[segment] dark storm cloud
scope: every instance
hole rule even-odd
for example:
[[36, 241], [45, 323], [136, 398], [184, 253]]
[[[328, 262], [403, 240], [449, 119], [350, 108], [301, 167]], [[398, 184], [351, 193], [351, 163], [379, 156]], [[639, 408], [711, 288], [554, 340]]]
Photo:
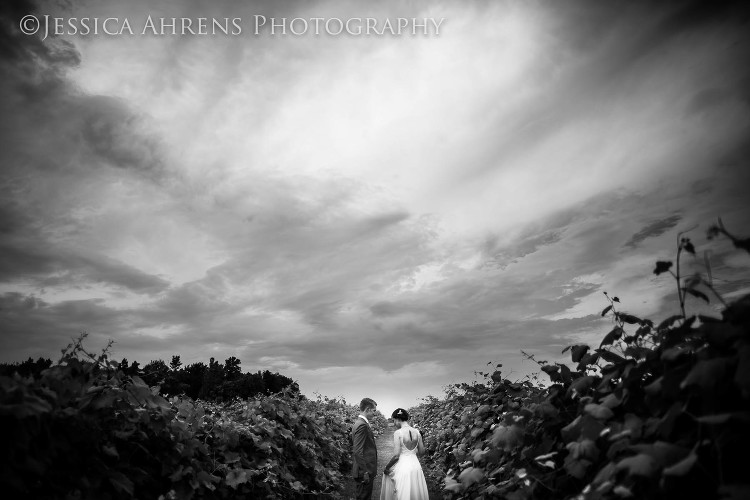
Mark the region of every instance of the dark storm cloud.
[[197, 282], [191, 282], [172, 288], [161, 298], [153, 303], [153, 307], [143, 311], [143, 316], [154, 322], [160, 322], [170, 325], [188, 325], [191, 330], [207, 333], [205, 329], [222, 316], [230, 318], [244, 306], [233, 303], [224, 297], [224, 287], [220, 280], [215, 275], [211, 275], [205, 279]]
[[68, 251], [57, 248], [47, 249], [43, 242], [22, 247], [13, 246], [6, 243], [0, 243], [0, 281], [32, 283], [40, 286], [104, 284], [122, 287], [134, 292], [152, 294], [160, 292], [168, 286], [167, 282], [159, 277], [147, 274], [126, 264], [104, 256], [93, 254], [88, 255], [79, 251]]
[[625, 244], [626, 247], [635, 248], [643, 241], [648, 238], [659, 236], [676, 226], [682, 218], [680, 215], [675, 215], [664, 219], [653, 221], [644, 227], [631, 237]]
[[0, 249], [0, 280], [38, 286], [104, 284], [153, 295], [169, 286], [164, 279], [149, 274], [92, 249], [81, 249], [81, 240], [89, 229], [80, 215], [97, 209], [88, 204], [92, 193], [101, 193], [117, 175], [106, 173], [109, 167], [130, 170], [151, 178], [160, 167], [159, 147], [142, 120], [128, 109], [122, 102], [110, 97], [88, 96], [75, 89], [67, 80], [66, 73], [80, 64], [80, 54], [70, 42], [56, 37], [43, 43], [38, 37], [21, 35], [16, 26], [19, 18], [34, 11], [32, 3], [4, 1], [0, 16], [0, 63], [4, 76], [0, 85], [3, 97], [0, 148], [4, 151], [0, 170], [0, 229], [4, 237]]
[[92, 96], [79, 100], [79, 110], [74, 110], [80, 114], [80, 126], [83, 138], [96, 156], [107, 164], [117, 167], [126, 169], [131, 168], [145, 172], [159, 170], [162, 166], [159, 154], [159, 146], [155, 138], [143, 132], [144, 126], [143, 120], [136, 116], [120, 102], [112, 98], [97, 96]]
[[519, 237], [517, 242], [498, 248], [491, 248], [494, 246], [492, 242], [488, 242], [488, 248], [487, 252], [490, 256], [486, 262], [487, 266], [495, 266], [503, 268], [512, 263], [517, 262], [517, 260], [535, 252], [541, 247], [551, 245], [561, 240], [562, 236], [561, 232], [554, 230], [549, 230], [543, 232]]
[[732, 96], [730, 92], [725, 89], [717, 88], [709, 88], [700, 91], [694, 95], [694, 96], [687, 106], [688, 113], [700, 113], [711, 109], [722, 104], [732, 100]]
[[18, 23], [22, 17], [29, 14], [36, 13], [36, 2], [24, 0], [8, 0], [0, 5], [0, 60], [16, 63], [21, 71], [34, 71], [34, 65], [31, 61], [31, 57], [38, 58], [44, 63], [49, 64], [56, 70], [61, 67], [72, 67], [80, 63], [80, 55], [69, 42], [62, 40], [56, 40], [51, 43], [45, 43], [37, 37], [24, 35], [17, 29]]
[[[98, 169], [103, 165], [149, 171], [160, 168], [159, 145], [149, 131], [145, 120], [128, 109], [124, 103], [112, 97], [84, 95], [67, 81], [67, 73], [81, 63], [80, 53], [72, 43], [60, 37], [53, 37], [43, 42], [38, 37], [22, 35], [16, 26], [21, 16], [34, 12], [33, 3], [14, 1], [4, 3], [0, 15], [0, 64], [4, 77], [1, 82], [3, 119], [0, 128], [3, 132], [0, 144], [4, 150], [2, 173], [6, 179], [17, 182], [38, 170], [41, 175], [49, 175], [50, 170], [70, 171]], [[76, 182], [75, 180], [59, 179], [64, 182]]]
[[[495, 233], [489, 236], [482, 249], [483, 261], [481, 265], [503, 269], [513, 264], [518, 264], [524, 256], [532, 256], [542, 250], [552, 252], [554, 259], [568, 263], [573, 259], [576, 271], [584, 274], [611, 261], [612, 256], [608, 252], [609, 245], [601, 244], [621, 237], [621, 221], [615, 218], [613, 214], [628, 214], [644, 203], [643, 196], [635, 193], [606, 192], [594, 196], [528, 224], [520, 229], [518, 236], [514, 237], [512, 242], [502, 245], [497, 242], [504, 235]], [[575, 241], [575, 248], [571, 249], [569, 244]]]
[[74, 338], [85, 332], [90, 332], [92, 341], [99, 346], [103, 346], [108, 340], [116, 337], [117, 332], [127, 330], [130, 324], [128, 314], [111, 309], [104, 305], [102, 300], [72, 300], [51, 304], [32, 296], [14, 292], [0, 294], [0, 342], [3, 346], [3, 350], [10, 349], [17, 354], [11, 359], [4, 353], [4, 360], [16, 360], [41, 353], [59, 352], [67, 340]]
[[154, 294], [163, 290], [169, 285], [164, 279], [144, 272], [110, 257], [88, 250], [77, 248], [69, 244], [56, 242], [53, 235], [46, 230], [42, 219], [38, 218], [40, 214], [24, 210], [21, 197], [11, 197], [0, 202], [0, 233], [4, 234], [0, 246], [0, 282], [11, 282], [31, 284], [40, 287], [62, 285], [84, 286], [88, 284], [100, 284], [111, 285], [139, 293]]

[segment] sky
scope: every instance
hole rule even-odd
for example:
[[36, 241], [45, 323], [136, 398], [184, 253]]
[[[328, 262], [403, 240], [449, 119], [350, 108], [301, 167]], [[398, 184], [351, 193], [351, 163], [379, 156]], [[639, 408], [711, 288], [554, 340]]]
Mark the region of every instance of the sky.
[[[728, 301], [750, 292], [750, 255], [738, 253], [726, 239], [707, 241], [706, 230], [719, 217], [734, 234], [750, 236], [750, 70], [746, 6], [718, 2], [484, 1], [229, 1], [37, 2], [10, 0], [0, 6], [0, 355], [0, 363], [58, 355], [71, 340], [86, 331], [86, 346], [94, 352], [113, 340], [112, 357], [147, 362], [179, 355], [184, 364], [237, 356], [245, 371], [272, 370], [297, 380], [303, 394], [345, 398], [350, 404], [371, 396], [384, 414], [442, 393], [450, 383], [470, 382], [499, 363], [505, 378], [522, 381], [539, 370], [521, 351], [550, 362], [570, 361], [561, 349], [575, 343], [597, 344], [613, 325], [599, 314], [608, 303], [603, 291], [619, 297], [621, 310], [657, 321], [679, 311], [673, 278], [652, 274], [656, 260], [674, 260], [679, 232], [692, 239], [699, 254], [682, 259], [684, 273], [704, 272], [708, 260], [717, 291]], [[710, 305], [688, 298], [687, 311], [719, 314], [719, 302], [713, 296]], [[200, 18], [226, 25], [224, 31], [200, 34]], [[352, 33], [336, 30], [349, 20]], [[371, 33], [356, 32], [371, 22]]]

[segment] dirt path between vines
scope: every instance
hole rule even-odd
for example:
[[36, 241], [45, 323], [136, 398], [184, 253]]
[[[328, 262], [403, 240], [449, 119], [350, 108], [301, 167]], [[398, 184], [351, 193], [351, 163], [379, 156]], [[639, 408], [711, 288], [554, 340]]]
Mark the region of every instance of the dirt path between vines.
[[[386, 430], [384, 433], [376, 438], [376, 443], [378, 454], [378, 461], [377, 474], [374, 482], [373, 489], [372, 500], [378, 500], [380, 495], [382, 476], [382, 472], [391, 457], [393, 453], [393, 430]], [[347, 485], [345, 493], [347, 499], [355, 499], [355, 485], [353, 480], [350, 476], [347, 481]], [[439, 498], [437, 486], [432, 484], [429, 477], [426, 477], [431, 498]]]

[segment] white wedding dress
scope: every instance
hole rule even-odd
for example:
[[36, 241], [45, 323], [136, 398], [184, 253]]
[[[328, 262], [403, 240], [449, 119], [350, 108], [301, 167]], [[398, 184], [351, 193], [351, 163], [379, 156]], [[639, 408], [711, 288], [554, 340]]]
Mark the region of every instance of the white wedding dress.
[[[391, 476], [383, 473], [380, 500], [429, 500], [427, 485], [417, 454], [418, 442], [422, 440], [419, 431], [411, 427], [405, 427], [394, 432], [394, 446], [397, 441], [400, 446], [399, 459], [392, 468]], [[412, 449], [407, 448], [404, 441], [409, 441], [409, 431], [411, 431], [413, 441], [415, 433], [417, 443], [412, 444]]]

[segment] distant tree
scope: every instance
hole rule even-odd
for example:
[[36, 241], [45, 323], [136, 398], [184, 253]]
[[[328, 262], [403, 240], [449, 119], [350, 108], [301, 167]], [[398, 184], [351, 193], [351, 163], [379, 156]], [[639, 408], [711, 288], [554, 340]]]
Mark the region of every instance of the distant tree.
[[[273, 373], [268, 370], [242, 374], [240, 359], [234, 356], [227, 358], [223, 364], [211, 358], [208, 365], [201, 362], [183, 366], [179, 355], [172, 355], [169, 366], [162, 360], [152, 360], [142, 368], [138, 361], [129, 362], [128, 358], [123, 358], [117, 368], [126, 374], [140, 376], [149, 386], [159, 386], [162, 395], [177, 395], [184, 394], [194, 399], [219, 400], [230, 400], [236, 398], [246, 399], [261, 394], [275, 393], [287, 387], [298, 392], [299, 388], [291, 379], [278, 373]], [[0, 363], [0, 375], [11, 376], [15, 373], [25, 377], [31, 376], [38, 377], [42, 371], [52, 366], [52, 360], [40, 358], [36, 360], [30, 358], [20, 363]]]
[[242, 373], [240, 366], [241, 362], [237, 357], [231, 356], [225, 360], [224, 369], [224, 380], [229, 381], [237, 380], [241, 377]]
[[265, 387], [265, 392], [268, 394], [275, 393], [280, 391], [286, 387], [293, 384], [293, 380], [285, 376], [265, 370], [262, 375], [262, 377]]
[[35, 361], [30, 356], [27, 360], [20, 363], [4, 363], [0, 364], [0, 375], [10, 376], [16, 373], [23, 377], [27, 377], [31, 376], [35, 378], [39, 378], [42, 371], [48, 368], [52, 365], [52, 361], [49, 359], [45, 359], [40, 357]]
[[186, 388], [185, 393], [191, 398], [196, 399], [200, 393], [204, 378], [208, 368], [204, 363], [200, 362], [188, 365], [182, 370], [179, 372], [178, 379], [182, 384], [185, 384]]
[[173, 355], [171, 359], [170, 368], [173, 372], [175, 372], [179, 370], [182, 365], [179, 355]]
[[244, 399], [251, 397], [257, 394], [265, 393], [265, 385], [262, 376], [259, 371], [257, 374], [249, 373], [244, 374], [238, 379], [231, 382], [227, 382], [223, 388], [223, 397], [226, 399], [231, 399], [237, 397]]
[[204, 399], [213, 399], [218, 395], [217, 390], [221, 385], [224, 379], [223, 366], [212, 357], [210, 359], [208, 368], [204, 376], [202, 385], [197, 398]]
[[144, 366], [142, 371], [143, 375], [142, 376], [143, 380], [150, 386], [160, 385], [164, 383], [169, 373], [169, 369], [163, 360], [153, 360]]

